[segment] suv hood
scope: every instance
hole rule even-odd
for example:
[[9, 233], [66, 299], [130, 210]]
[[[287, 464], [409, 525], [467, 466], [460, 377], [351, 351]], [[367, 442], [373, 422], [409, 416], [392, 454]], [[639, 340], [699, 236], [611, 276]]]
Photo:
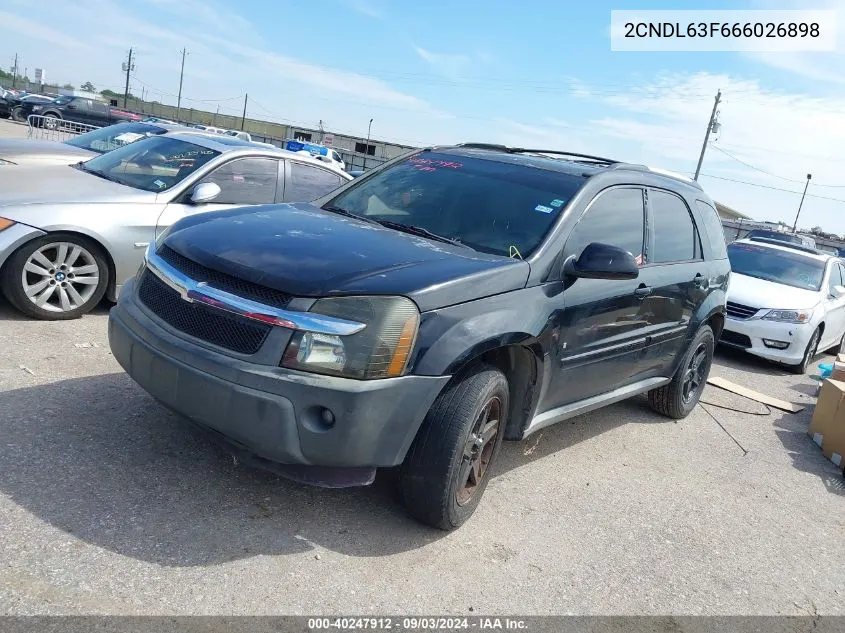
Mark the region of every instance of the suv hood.
[[41, 140], [17, 139], [1, 139], [0, 144], [0, 158], [10, 161], [18, 165], [33, 164], [59, 164], [68, 165], [97, 156], [97, 153], [60, 142]]
[[404, 295], [414, 299], [422, 312], [524, 287], [530, 268], [526, 262], [488, 254], [407, 234], [329, 212], [308, 204], [283, 204], [251, 209], [247, 208], [197, 215], [179, 221], [164, 241], [168, 247], [209, 268], [298, 296], [318, 297], [358, 294]]
[[67, 165], [51, 166], [41, 167], [0, 167], [0, 208], [34, 204], [70, 204], [79, 203], [92, 204], [114, 202], [148, 201], [155, 198], [155, 194], [110, 181]]
[[728, 301], [760, 309], [803, 309], [812, 308], [818, 304], [820, 300], [819, 291], [798, 288], [732, 272], [730, 278], [727, 296]]

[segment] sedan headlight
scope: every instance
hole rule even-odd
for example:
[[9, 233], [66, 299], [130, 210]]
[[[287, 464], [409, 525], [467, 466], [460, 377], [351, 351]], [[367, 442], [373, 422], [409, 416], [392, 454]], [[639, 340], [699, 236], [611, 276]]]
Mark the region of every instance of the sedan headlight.
[[765, 320], [769, 320], [782, 322], [802, 324], [809, 322], [813, 312], [812, 310], [792, 310], [774, 309], [769, 311], [761, 317]]
[[406, 297], [344, 297], [320, 299], [310, 308], [312, 312], [366, 324], [364, 329], [352, 335], [340, 336], [298, 331], [293, 336], [282, 358], [281, 366], [302, 371], [361, 379], [375, 379], [402, 376], [405, 372], [416, 337], [420, 316], [416, 305]]
[[0, 217], [0, 231], [2, 231], [14, 225], [15, 223], [14, 221], [6, 218]]

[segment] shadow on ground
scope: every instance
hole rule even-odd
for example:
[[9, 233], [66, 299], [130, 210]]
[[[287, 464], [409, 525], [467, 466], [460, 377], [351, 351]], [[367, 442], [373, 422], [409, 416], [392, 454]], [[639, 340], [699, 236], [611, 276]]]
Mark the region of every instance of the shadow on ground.
[[[6, 298], [2, 295], [2, 291], [0, 291], [0, 322], [7, 321], [21, 321], [38, 322], [38, 320], [23, 314], [11, 305]], [[106, 315], [114, 304], [104, 298], [89, 314], [92, 315]], [[80, 318], [86, 318], [86, 315]]]
[[842, 469], [837, 467], [823, 456], [821, 449], [815, 444], [807, 432], [813, 409], [808, 409], [795, 414], [783, 413], [773, 421], [775, 433], [793, 462], [793, 466], [799, 470], [819, 477], [829, 492], [845, 496], [845, 480]]
[[[276, 555], [302, 552], [317, 546], [352, 556], [375, 557], [422, 547], [446, 535], [409, 519], [396, 498], [396, 471], [381, 471], [374, 486], [341, 490], [319, 489], [296, 484], [270, 473], [236, 464], [231, 455], [208, 440], [206, 434], [159, 406], [124, 374], [116, 373], [0, 392], [2, 442], [0, 446], [0, 491], [38, 518], [85, 541], [123, 555], [163, 565], [184, 566], [207, 565], [262, 554]], [[642, 398], [615, 405], [615, 415], [585, 416], [547, 429], [542, 436], [504, 445], [496, 470], [498, 475], [546, 456], [625, 423], [670, 423], [650, 411]]]

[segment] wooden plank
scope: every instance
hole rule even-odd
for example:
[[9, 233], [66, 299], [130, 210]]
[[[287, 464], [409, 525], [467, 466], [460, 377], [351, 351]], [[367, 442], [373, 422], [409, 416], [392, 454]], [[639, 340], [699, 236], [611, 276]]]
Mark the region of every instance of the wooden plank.
[[720, 377], [709, 377], [707, 382], [717, 387], [787, 412], [794, 413], [802, 411], [804, 407], [782, 400], [767, 395], [742, 386]]

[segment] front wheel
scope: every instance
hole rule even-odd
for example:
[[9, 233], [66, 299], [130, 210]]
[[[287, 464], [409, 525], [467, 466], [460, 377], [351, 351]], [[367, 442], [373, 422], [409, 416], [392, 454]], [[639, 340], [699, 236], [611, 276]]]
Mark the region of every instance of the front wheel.
[[801, 362], [797, 364], [787, 366], [790, 371], [795, 374], [802, 374], [806, 373], [808, 367], [812, 362], [816, 355], [821, 333], [820, 329], [818, 327], [814, 332], [805, 350]]
[[37, 238], [20, 247], [6, 262], [0, 282], [3, 292], [13, 306], [28, 316], [44, 320], [64, 320], [77, 318], [90, 311], [104, 296], [109, 281], [109, 268], [103, 251], [94, 241], [78, 235], [57, 233]]
[[26, 118], [23, 114], [23, 109], [20, 107], [16, 107], [11, 110], [10, 116], [14, 121], [19, 122], [26, 122]]
[[46, 115], [43, 120], [43, 125], [46, 129], [51, 130], [55, 130], [59, 128], [60, 122], [60, 118], [56, 115], [51, 113]]
[[712, 330], [708, 325], [703, 325], [696, 334], [671, 382], [668, 384], [648, 392], [648, 402], [652, 409], [670, 418], [681, 419], [687, 416], [697, 404], [705, 386], [713, 359], [715, 340]]
[[400, 485], [405, 504], [411, 514], [420, 521], [444, 530], [456, 529], [473, 514], [489, 481], [490, 473], [504, 437], [509, 401], [508, 381], [500, 370], [485, 365], [452, 382], [439, 396], [429, 411], [401, 468]]

